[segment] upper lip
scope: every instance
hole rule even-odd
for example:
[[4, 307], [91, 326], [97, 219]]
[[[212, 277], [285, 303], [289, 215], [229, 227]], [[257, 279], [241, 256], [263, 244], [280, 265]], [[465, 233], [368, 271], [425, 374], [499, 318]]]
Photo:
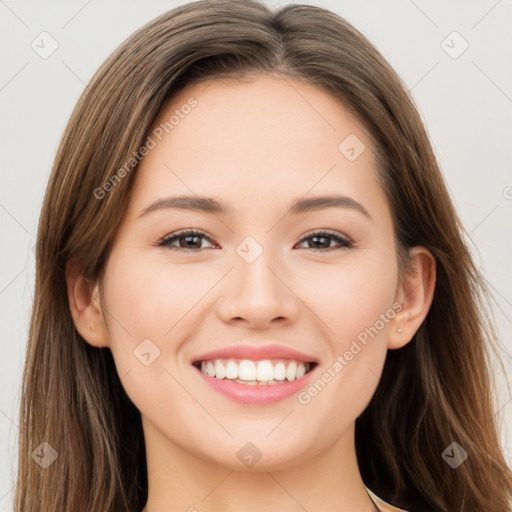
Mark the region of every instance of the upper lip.
[[254, 360], [267, 359], [292, 359], [305, 362], [311, 362], [318, 363], [317, 358], [294, 349], [283, 345], [272, 343], [262, 345], [260, 340], [257, 345], [244, 343], [233, 345], [208, 352], [198, 356], [193, 360], [193, 364], [201, 361], [224, 358], [234, 358]]

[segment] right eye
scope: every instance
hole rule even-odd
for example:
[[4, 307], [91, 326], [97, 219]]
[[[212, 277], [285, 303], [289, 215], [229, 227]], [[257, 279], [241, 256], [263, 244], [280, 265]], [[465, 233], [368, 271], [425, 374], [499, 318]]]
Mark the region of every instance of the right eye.
[[[195, 252], [204, 248], [200, 247], [197, 247], [197, 243], [201, 247], [201, 239], [206, 239], [211, 241], [211, 238], [200, 230], [191, 229], [189, 230], [184, 230], [167, 236], [158, 242], [158, 247], [166, 247], [172, 250], [179, 250], [187, 252]], [[178, 242], [178, 246], [172, 244], [177, 241]], [[184, 241], [183, 244], [180, 242]]]

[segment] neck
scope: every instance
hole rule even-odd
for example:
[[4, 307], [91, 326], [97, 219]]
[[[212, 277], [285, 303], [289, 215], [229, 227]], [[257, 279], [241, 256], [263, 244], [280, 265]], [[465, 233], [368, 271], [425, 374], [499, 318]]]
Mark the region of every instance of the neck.
[[378, 509], [368, 494], [360, 475], [355, 452], [354, 425], [345, 431], [333, 447], [301, 462], [294, 461], [279, 468], [265, 467], [262, 460], [244, 471], [200, 458], [167, 439], [143, 417], [148, 473], [148, 500], [143, 512], [212, 512], [220, 510], [231, 512], [242, 510], [246, 512], [257, 512], [270, 509], [282, 512], [295, 512], [301, 508], [309, 511], [336, 512], [374, 512]]

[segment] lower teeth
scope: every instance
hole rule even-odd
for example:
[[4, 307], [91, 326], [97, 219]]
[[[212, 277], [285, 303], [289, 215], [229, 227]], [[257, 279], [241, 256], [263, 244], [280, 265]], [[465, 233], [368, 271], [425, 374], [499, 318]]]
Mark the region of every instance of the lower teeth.
[[228, 379], [234, 382], [236, 382], [241, 384], [256, 385], [273, 385], [282, 383], [285, 381], [278, 381], [274, 380], [266, 381], [260, 381], [254, 380], [250, 381], [237, 379]]

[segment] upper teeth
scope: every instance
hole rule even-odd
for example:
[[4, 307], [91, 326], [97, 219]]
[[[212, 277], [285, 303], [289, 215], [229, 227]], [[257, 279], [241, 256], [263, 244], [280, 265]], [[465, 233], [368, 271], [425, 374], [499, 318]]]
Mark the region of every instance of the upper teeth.
[[246, 359], [216, 359], [201, 362], [201, 372], [209, 376], [221, 379], [226, 378], [231, 380], [258, 381], [282, 381], [286, 379], [290, 381], [303, 377], [309, 368], [311, 364], [293, 360], [266, 360], [254, 361]]

